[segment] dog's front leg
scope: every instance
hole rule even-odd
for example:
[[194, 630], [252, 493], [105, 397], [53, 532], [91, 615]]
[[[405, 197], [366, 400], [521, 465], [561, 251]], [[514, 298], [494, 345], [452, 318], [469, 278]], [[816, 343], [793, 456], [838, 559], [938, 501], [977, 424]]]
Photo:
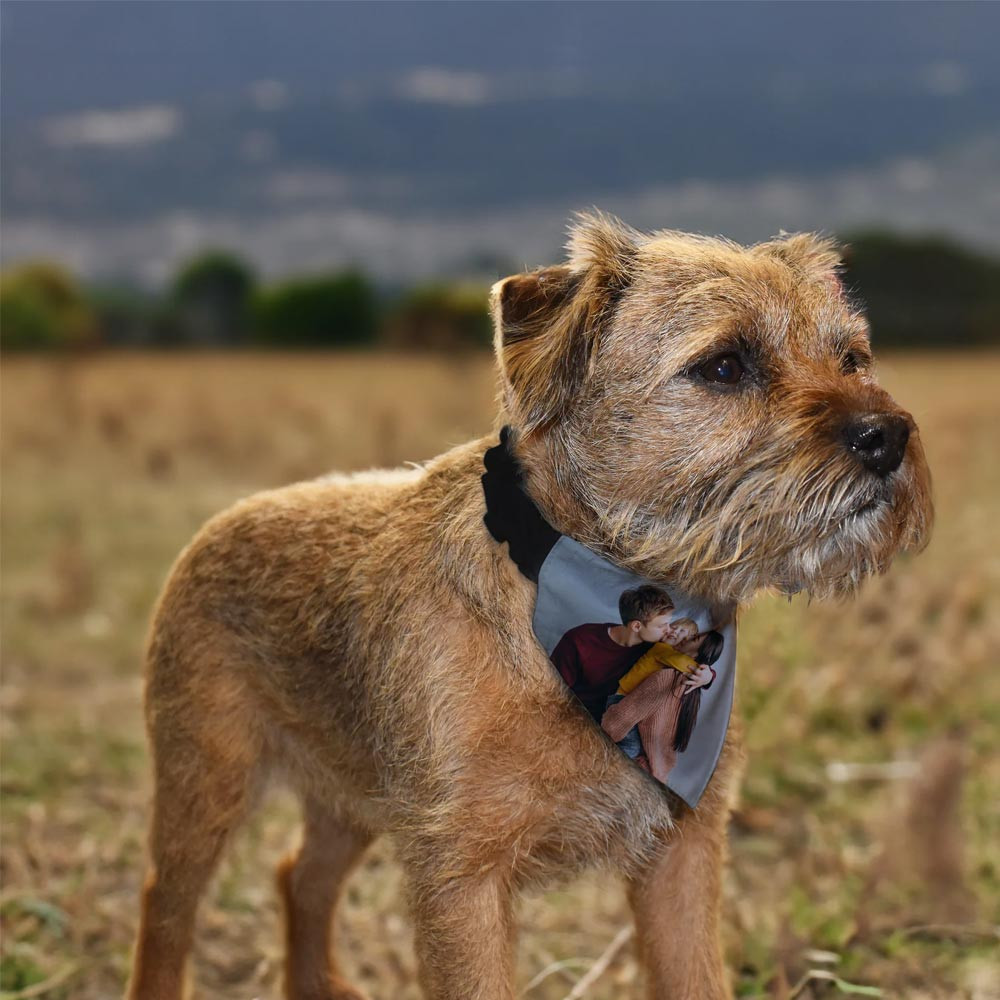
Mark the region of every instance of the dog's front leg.
[[724, 963], [720, 937], [721, 892], [728, 810], [722, 802], [700, 804], [696, 812], [687, 811], [679, 818], [677, 828], [663, 844], [662, 850], [628, 882], [628, 894], [635, 918], [639, 954], [647, 979], [647, 996], [652, 1000], [728, 1000], [732, 995]]
[[511, 888], [508, 878], [496, 869], [473, 875], [449, 877], [447, 859], [439, 857], [435, 865], [436, 873], [430, 876], [410, 870], [410, 889], [420, 981], [427, 1000], [512, 1000], [514, 927]]

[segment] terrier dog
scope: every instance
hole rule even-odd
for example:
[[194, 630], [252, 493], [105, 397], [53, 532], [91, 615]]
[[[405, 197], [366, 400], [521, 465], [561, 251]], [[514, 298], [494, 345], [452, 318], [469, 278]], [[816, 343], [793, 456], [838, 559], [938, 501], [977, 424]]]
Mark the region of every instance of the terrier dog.
[[287, 918], [286, 991], [292, 1000], [358, 1000], [329, 952], [334, 905], [345, 878], [375, 836], [390, 835], [406, 872], [422, 988], [434, 1000], [511, 1000], [515, 896], [519, 889], [593, 866], [609, 867], [625, 878], [650, 997], [716, 1000], [731, 995], [718, 937], [724, 836], [742, 758], [737, 724], [732, 725], [715, 772], [696, 810], [689, 809], [629, 761], [588, 718], [553, 669], [530, 627], [535, 591], [483, 526], [482, 457], [507, 423], [527, 492], [552, 526], [642, 577], [669, 580], [710, 602], [743, 604], [761, 589], [847, 594], [901, 551], [922, 546], [931, 522], [928, 473], [914, 422], [874, 380], [866, 321], [842, 290], [834, 245], [813, 235], [791, 235], [753, 246], [666, 231], [644, 235], [605, 215], [581, 217], [571, 230], [569, 263], [504, 279], [490, 294], [501, 389], [495, 431], [412, 469], [327, 477], [252, 496], [210, 520], [179, 557], [155, 609], [147, 650], [146, 712], [156, 776], [150, 854], [130, 996], [136, 1000], [180, 998], [197, 902], [231, 834], [268, 771], [281, 770], [302, 796], [305, 820], [302, 845], [278, 872]]

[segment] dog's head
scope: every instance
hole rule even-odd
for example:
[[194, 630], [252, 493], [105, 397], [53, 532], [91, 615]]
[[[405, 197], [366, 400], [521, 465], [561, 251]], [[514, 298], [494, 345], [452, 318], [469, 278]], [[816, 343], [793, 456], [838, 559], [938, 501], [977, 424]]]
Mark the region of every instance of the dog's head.
[[568, 264], [510, 277], [493, 286], [491, 302], [502, 385], [503, 418], [516, 429], [515, 450], [525, 464], [529, 489], [558, 528], [651, 579], [667, 579], [712, 599], [746, 600], [763, 587], [825, 595], [850, 592], [865, 576], [884, 571], [897, 551], [924, 545], [932, 518], [929, 477], [916, 425], [875, 380], [866, 319], [843, 292], [834, 244], [815, 235], [797, 234], [747, 248], [726, 241], [667, 231], [644, 235], [605, 215], [583, 216], [571, 230]]

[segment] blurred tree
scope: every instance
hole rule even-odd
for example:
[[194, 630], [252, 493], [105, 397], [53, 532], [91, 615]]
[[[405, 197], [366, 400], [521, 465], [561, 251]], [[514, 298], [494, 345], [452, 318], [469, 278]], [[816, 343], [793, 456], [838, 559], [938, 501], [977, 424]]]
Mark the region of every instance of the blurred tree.
[[863, 232], [848, 238], [845, 253], [845, 285], [865, 302], [872, 328], [873, 341], [879, 346], [938, 347], [983, 345], [1000, 343], [1000, 262], [938, 237], [908, 237], [882, 232]]
[[432, 349], [447, 350], [488, 348], [492, 341], [492, 325], [488, 309], [488, 291], [479, 285], [445, 285], [433, 284], [412, 289], [399, 299], [389, 315], [382, 334], [382, 341], [389, 346], [406, 349]]
[[374, 340], [379, 317], [376, 295], [368, 280], [360, 272], [350, 271], [335, 275], [293, 280], [262, 291], [254, 299], [254, 335], [258, 342], [275, 346], [334, 346], [368, 344]]
[[11, 284], [5, 279], [0, 286], [0, 343], [4, 350], [41, 348], [58, 346], [59, 336], [52, 316], [32, 290]]
[[236, 256], [226, 251], [214, 250], [203, 253], [182, 266], [173, 283], [172, 297], [183, 339], [198, 344], [231, 346], [247, 341], [249, 332], [250, 304], [256, 279], [251, 268]]
[[45, 261], [26, 262], [0, 277], [0, 342], [4, 349], [30, 349], [56, 347], [91, 347], [99, 341], [99, 326], [92, 308], [74, 277], [58, 265]]

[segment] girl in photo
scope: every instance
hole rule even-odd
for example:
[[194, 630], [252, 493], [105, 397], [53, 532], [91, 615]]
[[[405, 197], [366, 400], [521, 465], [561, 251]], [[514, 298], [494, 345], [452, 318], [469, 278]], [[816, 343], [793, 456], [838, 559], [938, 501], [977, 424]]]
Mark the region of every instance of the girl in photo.
[[[685, 751], [697, 720], [702, 691], [710, 686], [716, 675], [712, 667], [722, 653], [724, 638], [717, 630], [704, 633], [695, 632], [671, 647], [657, 651], [657, 643], [632, 668], [641, 675], [639, 683], [606, 708], [600, 724], [616, 743], [627, 738], [632, 728], [637, 726], [641, 752], [634, 759], [663, 784], [676, 763], [677, 753]], [[651, 660], [643, 666], [646, 656]]]

